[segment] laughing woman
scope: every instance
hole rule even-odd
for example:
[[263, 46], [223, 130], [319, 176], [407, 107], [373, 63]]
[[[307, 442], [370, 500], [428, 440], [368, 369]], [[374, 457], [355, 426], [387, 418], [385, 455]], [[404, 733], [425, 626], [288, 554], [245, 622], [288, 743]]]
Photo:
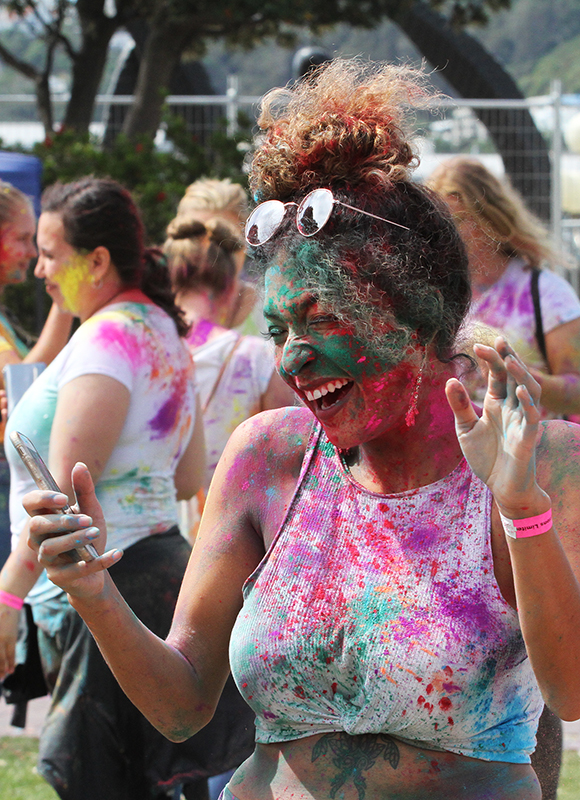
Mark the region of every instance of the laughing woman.
[[[236, 771], [223, 796], [243, 800], [364, 800], [449, 800], [540, 800], [540, 789], [529, 760], [543, 699], [566, 720], [579, 717], [580, 610], [578, 524], [578, 429], [563, 422], [538, 423], [539, 386], [503, 340], [475, 350], [489, 365], [491, 379], [480, 418], [455, 374], [467, 363], [457, 355], [456, 336], [470, 301], [466, 256], [450, 216], [432, 195], [411, 180], [414, 154], [404, 130], [403, 108], [425, 96], [418, 73], [389, 66], [337, 60], [307, 81], [266, 97], [260, 121], [266, 133], [253, 161], [250, 181], [259, 204], [247, 222], [247, 237], [265, 277], [265, 314], [280, 373], [307, 407], [269, 411], [238, 427], [218, 465], [169, 636], [161, 641], [133, 618], [106, 572], [123, 554], [105, 548], [104, 519], [82, 464], [72, 470], [83, 515], [55, 516], [65, 498], [35, 491], [25, 501], [31, 516], [31, 544], [49, 573], [87, 623], [125, 691], [157, 728], [176, 741], [186, 738], [210, 720], [229, 669], [257, 716], [256, 752]], [[101, 527], [98, 561], [71, 564], [63, 552], [88, 538], [91, 523]]]

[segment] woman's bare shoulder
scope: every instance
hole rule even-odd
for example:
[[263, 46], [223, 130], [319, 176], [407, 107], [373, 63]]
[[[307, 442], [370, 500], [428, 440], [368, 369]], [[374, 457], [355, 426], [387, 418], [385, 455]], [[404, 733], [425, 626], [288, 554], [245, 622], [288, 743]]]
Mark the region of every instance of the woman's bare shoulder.
[[310, 411], [304, 408], [290, 407], [263, 412], [242, 423], [233, 433], [219, 462], [209, 491], [208, 502], [223, 522], [227, 518], [235, 526], [245, 530], [246, 522], [254, 532], [258, 532], [266, 548], [281, 524], [297, 485], [309, 437], [313, 429], [314, 419]]
[[265, 411], [251, 417], [239, 425], [229, 441], [224, 455], [228, 458], [242, 459], [248, 466], [252, 464], [261, 469], [299, 472], [309, 438], [313, 429], [314, 418], [311, 412], [303, 407], [284, 407]]

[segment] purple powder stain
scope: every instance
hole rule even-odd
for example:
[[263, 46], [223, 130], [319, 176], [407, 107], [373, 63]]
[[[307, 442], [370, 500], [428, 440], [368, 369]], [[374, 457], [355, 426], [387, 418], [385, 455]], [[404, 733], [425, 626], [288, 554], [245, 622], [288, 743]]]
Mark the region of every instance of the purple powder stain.
[[176, 423], [182, 403], [182, 392], [175, 390], [171, 397], [163, 404], [155, 416], [148, 423], [150, 429], [154, 431], [153, 440], [164, 438], [170, 430], [172, 430]]
[[408, 550], [418, 551], [432, 548], [433, 544], [440, 536], [440, 531], [432, 526], [427, 526], [423, 528], [417, 527], [407, 536], [401, 538], [401, 548]]
[[439, 604], [443, 613], [455, 620], [459, 629], [466, 628], [485, 634], [491, 631], [493, 627], [493, 619], [489, 608], [483, 599], [475, 594], [464, 589], [462, 594], [452, 594], [449, 587], [444, 584], [436, 583], [434, 587], [438, 595]]

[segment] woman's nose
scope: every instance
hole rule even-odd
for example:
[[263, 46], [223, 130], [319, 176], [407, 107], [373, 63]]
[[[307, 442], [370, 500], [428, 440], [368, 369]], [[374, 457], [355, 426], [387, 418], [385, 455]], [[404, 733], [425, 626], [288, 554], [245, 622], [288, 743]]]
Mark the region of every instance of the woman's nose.
[[310, 346], [304, 342], [290, 340], [286, 342], [282, 354], [280, 365], [281, 370], [292, 376], [297, 375], [305, 364], [311, 361], [316, 357], [314, 351]]

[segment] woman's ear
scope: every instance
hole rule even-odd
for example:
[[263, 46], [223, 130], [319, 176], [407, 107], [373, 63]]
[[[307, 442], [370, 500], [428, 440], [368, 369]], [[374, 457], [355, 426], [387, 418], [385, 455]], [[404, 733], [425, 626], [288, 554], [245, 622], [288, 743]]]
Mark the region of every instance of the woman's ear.
[[103, 281], [106, 277], [112, 264], [109, 250], [103, 246], [98, 246], [89, 254], [91, 273], [95, 283]]

